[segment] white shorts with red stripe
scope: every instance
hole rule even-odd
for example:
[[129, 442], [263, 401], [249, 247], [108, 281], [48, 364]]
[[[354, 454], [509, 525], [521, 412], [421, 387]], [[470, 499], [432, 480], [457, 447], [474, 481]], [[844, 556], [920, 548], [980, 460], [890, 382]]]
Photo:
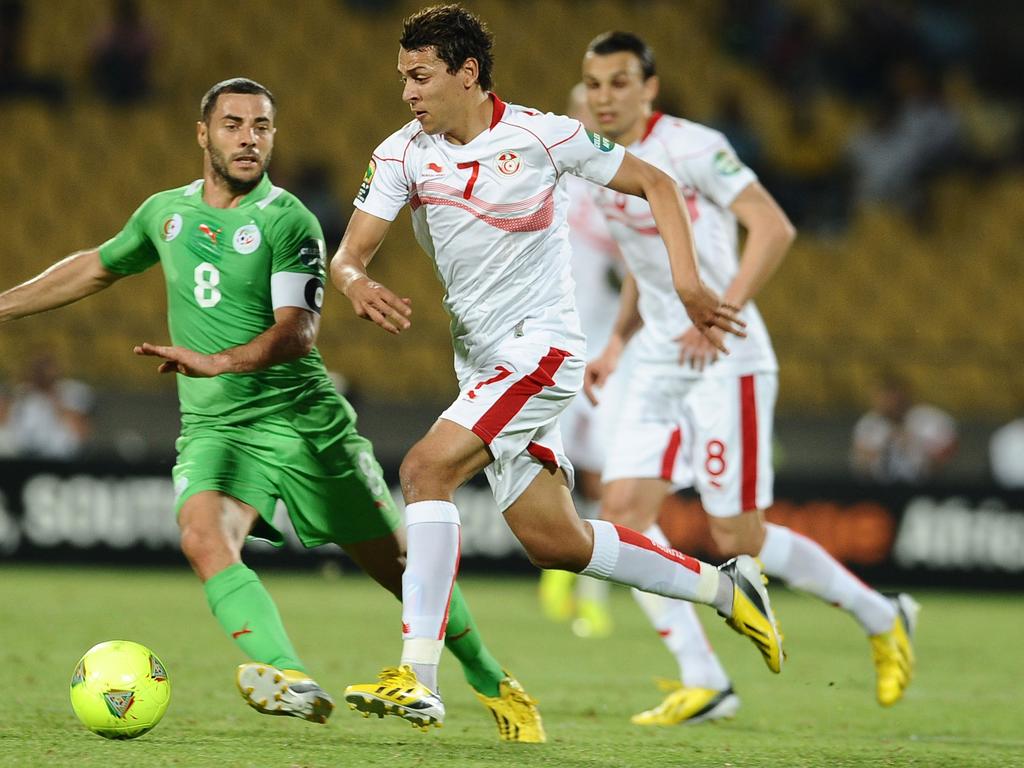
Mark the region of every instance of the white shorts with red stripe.
[[440, 416], [472, 431], [484, 441], [495, 460], [484, 470], [499, 510], [504, 511], [524, 492], [543, 467], [557, 467], [563, 470], [570, 488], [573, 483], [573, 468], [564, 451], [559, 426], [559, 417], [582, 386], [585, 361], [559, 347], [557, 337], [538, 333], [504, 342], [485, 362], [475, 369], [458, 371], [461, 394]]
[[758, 373], [735, 377], [692, 377], [661, 366], [654, 367], [635, 365], [622, 402], [622, 411], [610, 443], [602, 481], [632, 478], [662, 478], [677, 488], [695, 487], [707, 512], [715, 517], [730, 517], [754, 509], [767, 509], [773, 502], [772, 434], [777, 385], [777, 373]]

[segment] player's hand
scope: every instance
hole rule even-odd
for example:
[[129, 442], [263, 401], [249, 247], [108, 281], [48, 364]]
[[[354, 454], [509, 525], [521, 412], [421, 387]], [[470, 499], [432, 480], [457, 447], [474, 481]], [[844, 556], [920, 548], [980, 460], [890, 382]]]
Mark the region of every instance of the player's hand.
[[679, 362], [682, 366], [687, 366], [700, 373], [719, 358], [718, 350], [719, 346], [724, 343], [722, 331], [716, 327], [709, 328], [706, 333], [702, 333], [692, 325], [680, 336], [674, 340], [680, 345]]
[[724, 332], [741, 337], [747, 336], [743, 330], [746, 324], [739, 318], [739, 308], [723, 302], [715, 293], [701, 282], [697, 289], [684, 295], [679, 294], [687, 313], [696, 329], [705, 335], [716, 349], [723, 354], [728, 354], [722, 336], [714, 337], [708, 336], [708, 331], [713, 328], [717, 328]]
[[401, 298], [379, 283], [368, 278], [360, 278], [349, 285], [345, 293], [351, 302], [358, 317], [369, 320], [391, 333], [396, 335], [410, 327], [411, 299]]
[[596, 390], [603, 388], [608, 378], [614, 371], [617, 366], [619, 355], [607, 349], [600, 356], [587, 363], [584, 374], [584, 392], [589, 401], [594, 405], [598, 405], [598, 399]]
[[134, 354], [142, 356], [156, 356], [164, 359], [158, 368], [158, 373], [176, 373], [196, 378], [211, 377], [216, 376], [224, 372], [216, 356], [202, 354], [184, 347], [155, 345], [148, 343], [144, 343], [133, 348]]

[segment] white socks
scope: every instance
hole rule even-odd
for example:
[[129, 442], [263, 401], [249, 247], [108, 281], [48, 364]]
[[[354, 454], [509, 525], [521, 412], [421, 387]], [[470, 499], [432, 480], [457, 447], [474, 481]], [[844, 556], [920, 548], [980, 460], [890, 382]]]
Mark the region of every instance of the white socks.
[[[577, 576], [575, 590], [576, 597], [579, 601], [590, 602], [607, 602], [609, 591], [609, 582], [586, 576]], [[579, 516], [584, 519], [598, 519], [600, 511], [600, 501], [574, 496], [574, 502]]]
[[870, 636], [891, 629], [897, 611], [888, 599], [862, 582], [845, 568], [817, 543], [783, 526], [767, 523], [765, 540], [759, 556], [767, 575], [785, 580], [792, 587], [808, 592], [851, 613]]
[[608, 580], [669, 597], [713, 605], [717, 596], [720, 578], [718, 569], [668, 547], [656, 543], [635, 531], [600, 520], [587, 520], [594, 533], [594, 547], [590, 563], [581, 571], [582, 575]]
[[[680, 679], [684, 686], [722, 691], [730, 687], [729, 679], [704, 633], [703, 629], [692, 603], [643, 592], [634, 588], [633, 596], [644, 611], [672, 655], [676, 658], [680, 672]], [[649, 539], [665, 547], [670, 545], [659, 527], [655, 525], [643, 532]]]
[[407, 563], [402, 581], [403, 605], [402, 609], [403, 631], [403, 648], [401, 663], [410, 665], [423, 685], [436, 693], [437, 687], [437, 668], [443, 648], [450, 599], [458, 567], [460, 547], [460, 525], [458, 512], [454, 504], [446, 501], [421, 501], [407, 505], [405, 514], [407, 533]]

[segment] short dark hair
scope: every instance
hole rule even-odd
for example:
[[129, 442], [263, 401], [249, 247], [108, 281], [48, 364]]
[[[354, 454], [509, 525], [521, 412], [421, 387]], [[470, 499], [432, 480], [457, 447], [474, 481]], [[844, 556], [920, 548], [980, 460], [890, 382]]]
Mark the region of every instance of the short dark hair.
[[483, 90], [488, 91], [492, 88], [493, 55], [492, 51], [493, 37], [486, 25], [481, 19], [457, 4], [429, 6], [404, 19], [400, 46], [406, 50], [418, 50], [433, 46], [437, 55], [447, 66], [447, 71], [453, 75], [470, 57], [477, 61], [479, 69], [478, 83]]
[[653, 50], [644, 40], [634, 33], [621, 31], [608, 31], [597, 36], [588, 44], [587, 51], [599, 55], [608, 55], [620, 52], [627, 52], [636, 55], [640, 62], [644, 80], [656, 75], [655, 59]]
[[200, 105], [202, 122], [208, 123], [220, 95], [225, 94], [253, 94], [265, 96], [270, 102], [272, 108], [276, 113], [276, 101], [270, 90], [256, 81], [242, 77], [237, 77], [222, 81], [212, 86], [203, 97]]

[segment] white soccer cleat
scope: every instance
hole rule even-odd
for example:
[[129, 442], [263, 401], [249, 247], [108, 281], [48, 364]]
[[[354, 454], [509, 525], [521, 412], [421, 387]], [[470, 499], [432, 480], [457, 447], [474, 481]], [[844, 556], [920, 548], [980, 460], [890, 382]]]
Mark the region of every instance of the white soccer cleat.
[[305, 673], [294, 670], [282, 670], [264, 663], [250, 662], [239, 666], [236, 673], [237, 686], [247, 704], [261, 713], [280, 716], [292, 716], [318, 723], [325, 723], [334, 708], [333, 698]]

